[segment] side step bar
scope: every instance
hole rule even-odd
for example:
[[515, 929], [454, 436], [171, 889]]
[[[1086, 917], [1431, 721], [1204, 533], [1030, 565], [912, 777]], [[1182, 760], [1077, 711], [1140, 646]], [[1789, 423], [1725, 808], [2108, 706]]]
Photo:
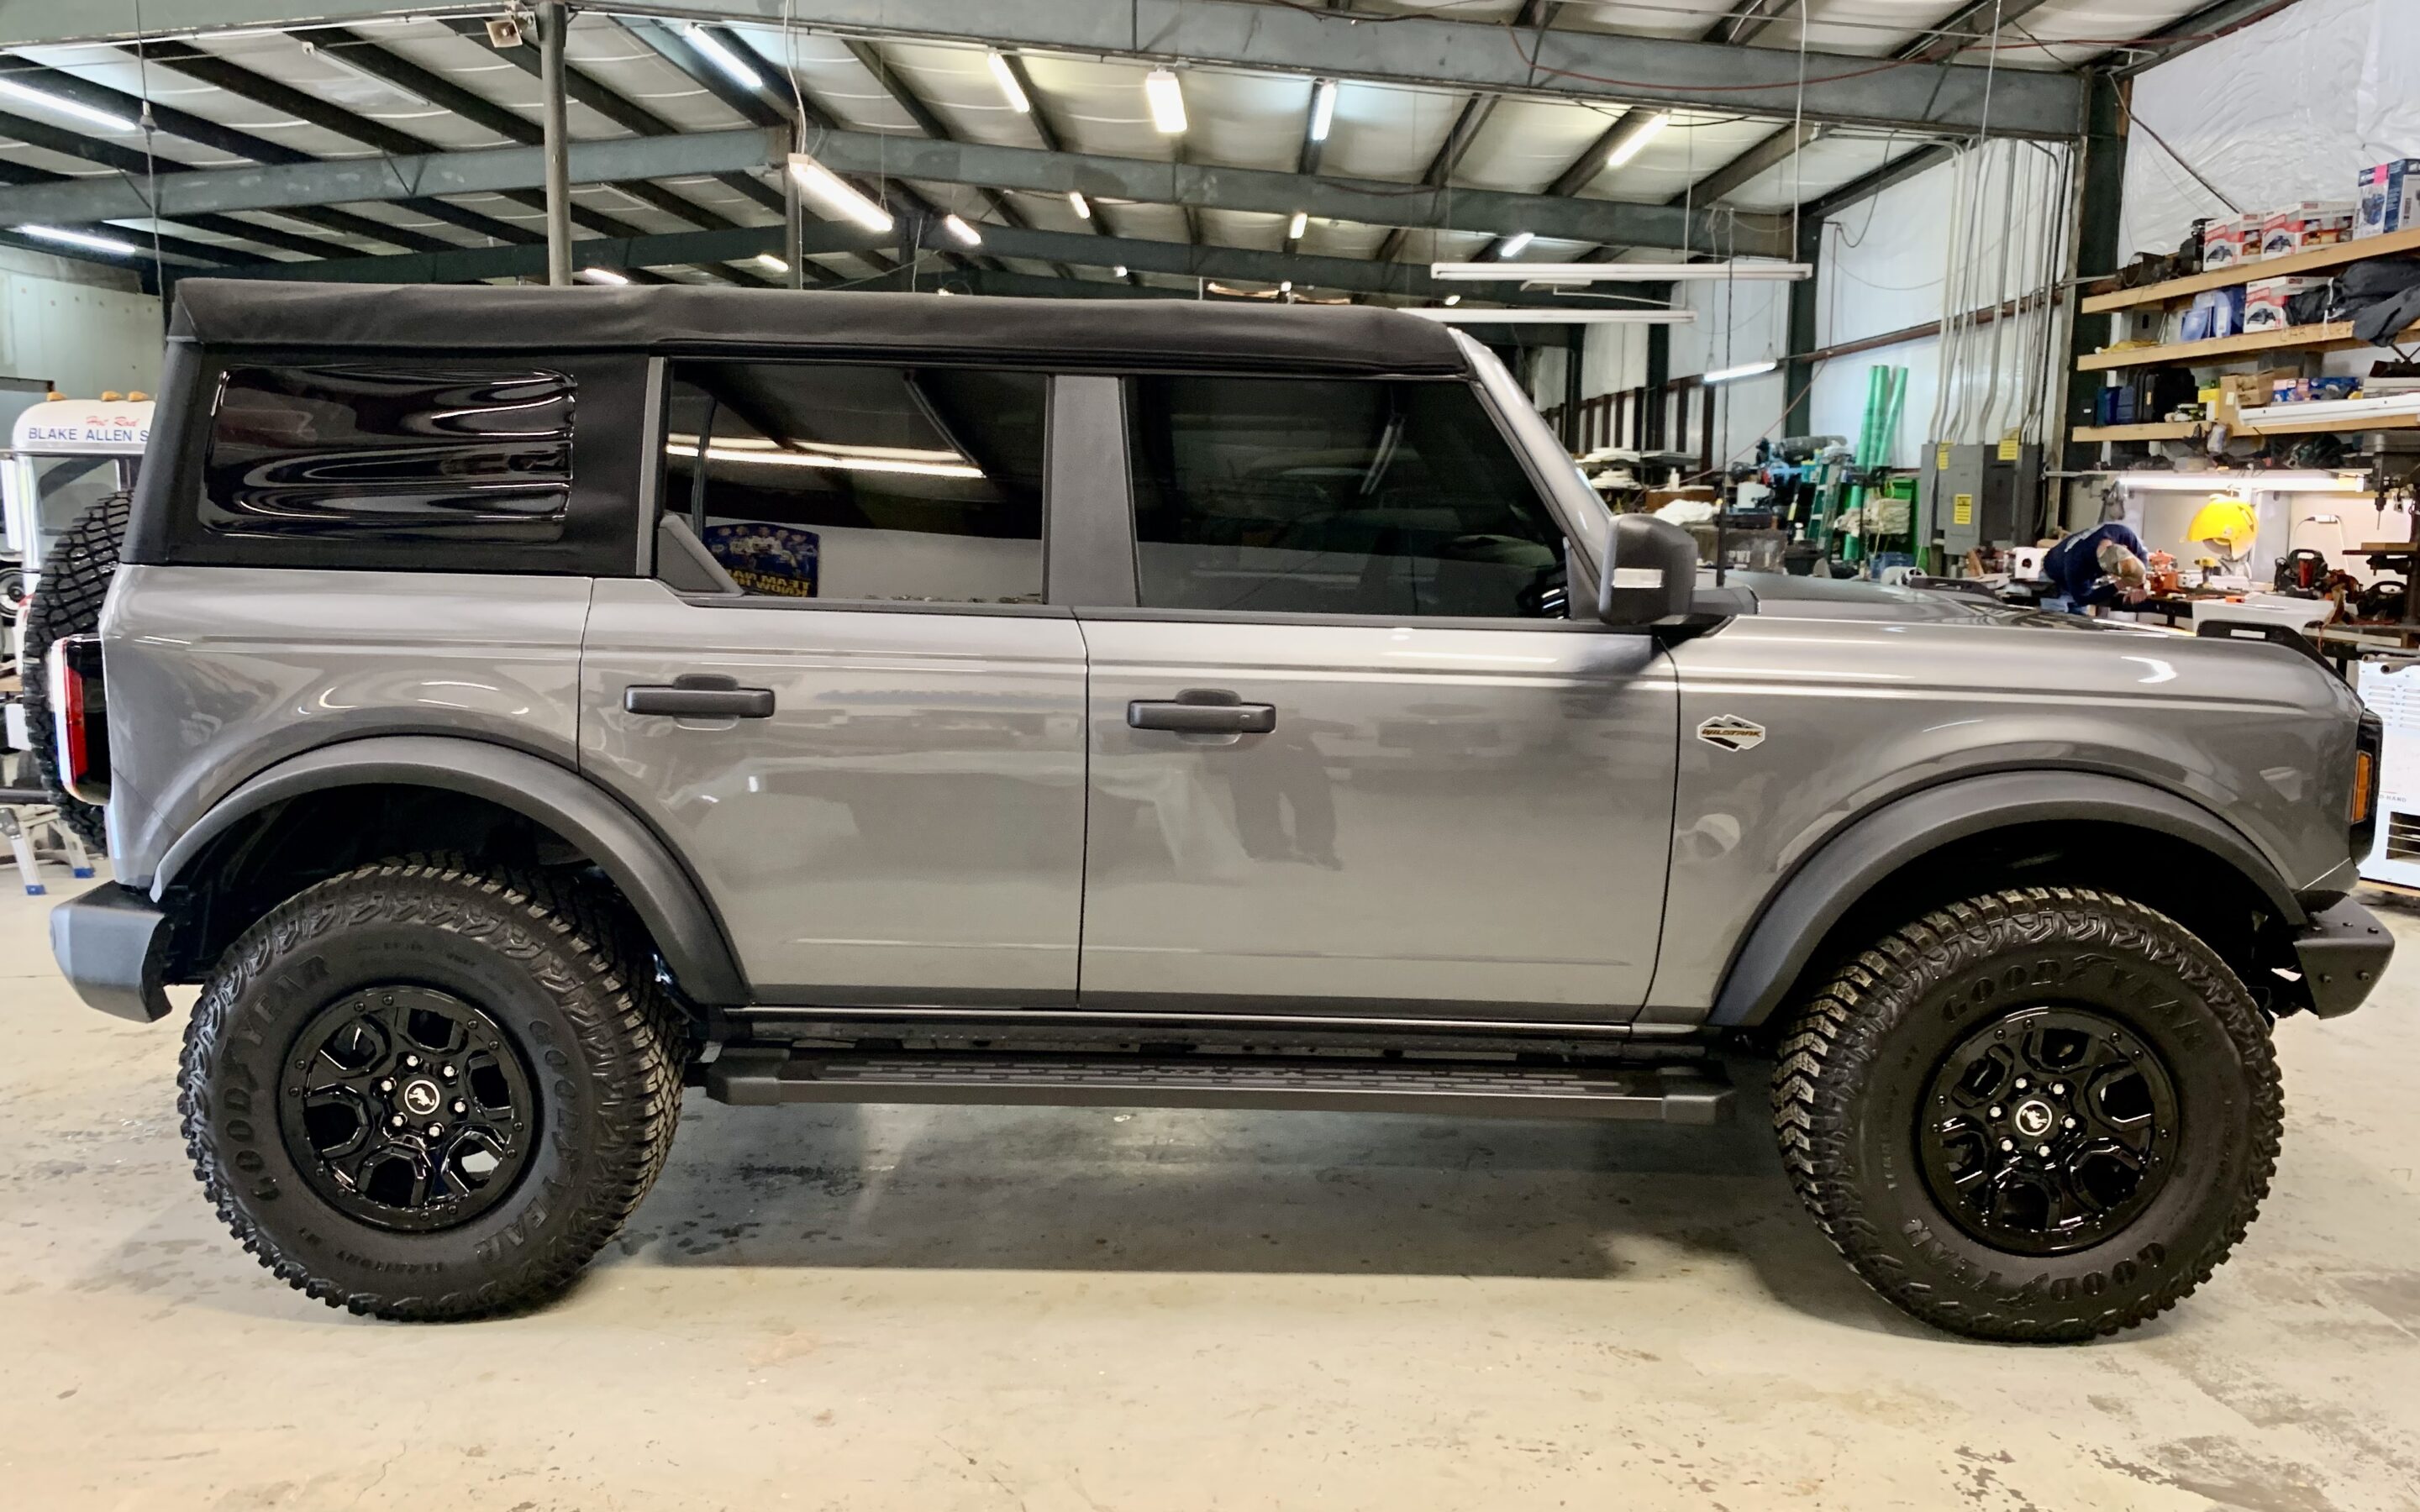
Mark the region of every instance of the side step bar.
[[1573, 1067], [1369, 1058], [1182, 1056], [1158, 1058], [1116, 1056], [798, 1051], [778, 1047], [727, 1046], [706, 1069], [706, 1092], [716, 1100], [742, 1106], [795, 1103], [889, 1103], [1400, 1112], [1497, 1117], [1658, 1120], [1672, 1124], [1709, 1125], [1728, 1120], [1733, 1091], [1714, 1065]]

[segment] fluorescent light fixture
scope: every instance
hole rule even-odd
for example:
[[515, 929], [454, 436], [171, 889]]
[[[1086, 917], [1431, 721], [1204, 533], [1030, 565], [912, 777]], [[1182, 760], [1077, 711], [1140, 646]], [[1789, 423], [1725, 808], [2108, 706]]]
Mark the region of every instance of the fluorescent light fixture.
[[1281, 281], [1279, 291], [1283, 294], [1292, 292], [1294, 286], [1291, 280]]
[[1147, 104], [1156, 129], [1163, 134], [1181, 134], [1187, 130], [1187, 122], [1181, 84], [1175, 73], [1164, 68], [1152, 69], [1143, 83]]
[[858, 191], [806, 154], [791, 153], [787, 160], [788, 171], [802, 191], [833, 214], [877, 232], [888, 232], [894, 228], [893, 217], [879, 205]]
[[1534, 308], [1487, 309], [1410, 308], [1408, 314], [1447, 324], [1652, 324], [1672, 325], [1696, 323], [1697, 312], [1685, 309], [1637, 309], [1575, 308], [1569, 310]]
[[1313, 143], [1325, 143], [1332, 127], [1338, 86], [1333, 79], [1320, 79], [1314, 83], [1308, 138]]
[[1769, 359], [1708, 372], [1701, 376], [1701, 383], [1710, 385], [1769, 373], [1776, 370], [1779, 364], [1778, 360]]
[[1792, 262], [1732, 261], [1692, 263], [1529, 263], [1511, 270], [1493, 261], [1431, 263], [1430, 274], [1435, 279], [1464, 281], [1550, 280], [1560, 283], [1709, 281], [1723, 280], [1796, 281], [1812, 277], [1812, 264]]
[[998, 50], [987, 53], [986, 63], [993, 79], [1011, 108], [1018, 114], [1031, 114], [1031, 102], [1005, 56]]
[[1447, 308], [1458, 305], [1462, 297], [1458, 292], [1445, 297], [1443, 303]]
[[344, 56], [340, 52], [307, 39], [298, 39], [306, 54], [322, 60], [343, 71], [418, 104], [433, 105], [426, 97], [388, 79]]
[[943, 223], [944, 228], [954, 237], [965, 245], [971, 247], [980, 246], [984, 239], [974, 226], [955, 213], [945, 216]]
[[1507, 260], [1516, 257], [1530, 245], [1535, 239], [1534, 232], [1523, 230], [1508, 238], [1502, 242], [1497, 255], [1498, 260]]
[[1636, 157], [1648, 143], [1670, 124], [1669, 113], [1658, 112], [1650, 117], [1635, 131], [1629, 133], [1609, 151], [1605, 167], [1608, 169], [1620, 168]]
[[681, 31], [686, 40], [734, 82], [752, 92], [760, 90], [765, 86], [759, 73], [722, 41], [694, 23], [682, 23]]
[[2120, 489], [2198, 493], [2258, 491], [2295, 492], [2342, 492], [2366, 494], [2371, 491], [2365, 476], [2350, 476], [2314, 470], [2257, 471], [2213, 470], [2196, 472], [2180, 471], [2120, 472], [2113, 475]]
[[1088, 221], [1092, 218], [1092, 209], [1085, 196], [1078, 191], [1069, 191], [1067, 196], [1070, 206], [1079, 218]]
[[1128, 270], [1125, 265], [1113, 265], [1112, 271], [1115, 277], [1122, 279], [1128, 277]]
[[756, 255], [753, 261], [769, 271], [777, 273], [785, 273], [789, 271], [789, 262], [772, 254], [762, 254]]
[[20, 234], [39, 239], [119, 255], [134, 255], [140, 250], [132, 243], [116, 239], [39, 224], [22, 224], [13, 228]]
[[1308, 222], [1307, 211], [1297, 210], [1293, 215], [1288, 224], [1287, 237], [1291, 239], [1298, 239], [1306, 233]]
[[609, 285], [627, 285], [630, 281], [626, 274], [610, 269], [592, 267], [579, 270], [576, 274], [579, 279], [587, 283]]
[[0, 95], [57, 113], [72, 116], [115, 131], [132, 131], [138, 129], [137, 123], [116, 114], [0, 77]]

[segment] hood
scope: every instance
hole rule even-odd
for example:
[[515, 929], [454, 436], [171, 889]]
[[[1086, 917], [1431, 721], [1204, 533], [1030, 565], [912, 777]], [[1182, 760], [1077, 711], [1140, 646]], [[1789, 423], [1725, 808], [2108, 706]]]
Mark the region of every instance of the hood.
[[2077, 615], [2012, 607], [1979, 595], [1952, 591], [1901, 587], [1868, 581], [1741, 571], [1726, 573], [1726, 586], [1745, 590], [1754, 597], [1759, 614], [1766, 617], [1839, 619], [1891, 623], [1964, 623], [2096, 632], [2128, 628]]

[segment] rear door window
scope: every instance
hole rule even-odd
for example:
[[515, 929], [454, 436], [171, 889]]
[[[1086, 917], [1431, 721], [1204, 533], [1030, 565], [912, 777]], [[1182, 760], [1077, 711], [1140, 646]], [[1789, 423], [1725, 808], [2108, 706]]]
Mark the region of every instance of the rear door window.
[[1140, 599], [1144, 608], [1406, 616], [1560, 618], [1564, 600], [1564, 534], [1513, 450], [1469, 386], [1458, 381], [1298, 379], [1198, 376], [1147, 376], [1129, 379], [1127, 409]]
[[673, 365], [662, 463], [664, 510], [684, 519], [747, 594], [794, 598], [938, 603], [1040, 603], [1044, 594], [1043, 483], [1048, 380], [1044, 374], [982, 369], [847, 364], [676, 361]]

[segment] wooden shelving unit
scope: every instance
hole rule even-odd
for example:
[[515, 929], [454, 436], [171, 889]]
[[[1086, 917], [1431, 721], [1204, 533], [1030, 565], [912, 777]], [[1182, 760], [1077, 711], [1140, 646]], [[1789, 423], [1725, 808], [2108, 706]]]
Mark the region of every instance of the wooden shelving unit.
[[[2077, 370], [2089, 372], [2147, 365], [2206, 365], [2233, 361], [2271, 351], [2321, 351], [2345, 349], [2371, 345], [2352, 337], [2350, 322], [2335, 322], [2193, 342], [2168, 344], [2100, 351], [2078, 359]], [[2397, 343], [2420, 338], [2420, 325], [2414, 325], [2393, 338]]]
[[[2283, 414], [2271, 421], [2259, 420], [2260, 410], [2242, 411], [2233, 430], [2236, 435], [2250, 437], [2402, 429], [2420, 426], [2420, 415], [2395, 415], [2357, 422], [2296, 420]], [[2071, 435], [2078, 442], [2188, 440], [2208, 431], [2210, 421], [2144, 423], [2102, 426], [2077, 426]]]
[[2420, 229], [2331, 245], [2275, 258], [2266, 258], [2171, 281], [2087, 296], [2078, 307], [2083, 315], [2164, 304], [2212, 289], [2242, 285], [2257, 279], [2312, 272], [2371, 258], [2420, 251]]

